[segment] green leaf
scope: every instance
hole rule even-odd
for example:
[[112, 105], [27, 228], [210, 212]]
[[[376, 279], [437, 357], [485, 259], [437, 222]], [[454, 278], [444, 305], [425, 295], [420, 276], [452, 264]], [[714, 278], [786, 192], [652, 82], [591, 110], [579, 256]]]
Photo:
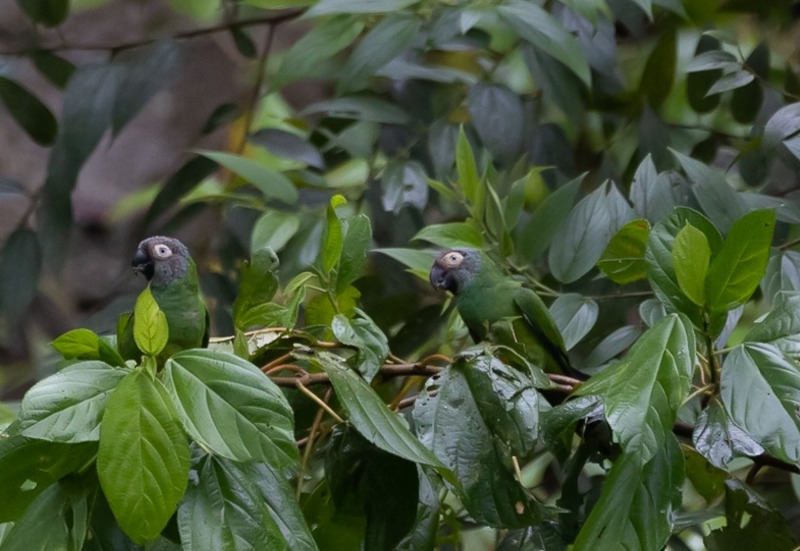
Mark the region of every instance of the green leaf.
[[69, 12], [69, 0], [17, 0], [18, 4], [22, 9], [34, 22], [43, 24], [48, 27], [53, 27], [58, 25], [66, 19]]
[[218, 166], [216, 162], [201, 156], [196, 156], [188, 161], [161, 186], [156, 196], [153, 200], [143, 218], [142, 227], [148, 227], [160, 216], [175, 205], [182, 198], [198, 186], [216, 171]]
[[577, 178], [563, 185], [549, 195], [545, 199], [536, 209], [531, 217], [522, 227], [516, 238], [516, 250], [518, 255], [530, 261], [535, 260], [549, 248], [554, 236], [566, 219], [573, 205], [585, 175]]
[[[733, 91], [730, 104], [732, 117], [738, 122], [745, 124], [752, 123], [758, 114], [764, 98], [764, 93], [760, 82], [755, 79], [748, 84]], [[745, 66], [756, 76], [768, 80], [770, 69], [770, 50], [766, 41], [762, 41], [750, 54], [745, 61]]]
[[36, 295], [42, 264], [42, 256], [36, 234], [32, 230], [21, 228], [14, 231], [7, 239], [0, 253], [0, 306], [10, 324], [17, 321], [25, 314]]
[[364, 379], [346, 365], [338, 356], [325, 352], [320, 352], [312, 357], [298, 356], [319, 365], [329, 377], [337, 396], [351, 423], [365, 439], [385, 451], [412, 462], [436, 468], [444, 477], [453, 482], [452, 473], [412, 434], [399, 414], [391, 411]]
[[426, 225], [411, 240], [417, 240], [426, 241], [438, 246], [447, 248], [470, 247], [482, 249], [485, 245], [483, 237], [480, 232], [473, 223], [465, 222], [451, 222], [452, 223]]
[[685, 226], [678, 232], [673, 243], [672, 258], [675, 275], [681, 290], [690, 300], [699, 306], [704, 306], [706, 298], [705, 291], [711, 253], [708, 241], [704, 233], [687, 222]]
[[116, 350], [103, 339], [93, 332], [87, 329], [79, 328], [63, 334], [50, 343], [52, 347], [66, 359], [100, 360], [113, 366], [124, 367], [125, 363], [123, 359]]
[[733, 73], [727, 74], [716, 81], [709, 89], [705, 96], [709, 96], [740, 88], [745, 86], [753, 82], [756, 76], [751, 72], [746, 70], [740, 70]]
[[358, 348], [358, 370], [367, 381], [371, 381], [381, 368], [389, 353], [388, 339], [372, 319], [361, 310], [357, 310], [358, 317], [352, 320], [341, 314], [335, 315], [331, 324], [331, 329], [337, 340], [346, 345]]
[[[409, 47], [416, 37], [420, 26], [420, 20], [415, 16], [405, 13], [397, 13], [383, 18], [364, 38], [350, 55], [341, 73], [338, 77], [337, 94], [342, 94], [367, 87], [369, 77]], [[352, 13], [349, 9], [347, 13]]]
[[777, 249], [773, 249], [767, 267], [765, 275], [761, 283], [762, 292], [768, 301], [774, 302], [779, 292], [784, 291], [800, 291], [800, 253], [791, 250], [783, 251]]
[[650, 231], [650, 226], [646, 219], [636, 219], [626, 224], [612, 237], [597, 263], [598, 268], [614, 282], [620, 284], [626, 284], [642, 279], [646, 276], [646, 264], [644, 259], [646, 244]]
[[732, 422], [719, 399], [713, 398], [707, 407], [703, 409], [698, 418], [692, 434], [692, 440], [695, 447], [708, 461], [711, 465], [724, 470], [730, 461], [736, 456], [754, 457], [764, 453], [764, 448], [756, 442], [745, 432]]
[[57, 373], [40, 381], [28, 391], [23, 399], [19, 416], [21, 432], [24, 436], [56, 442], [74, 443], [99, 440], [100, 424], [109, 395], [129, 371], [112, 367], [100, 361], [86, 361], [70, 365]]
[[326, 277], [336, 267], [340, 260], [343, 248], [343, 232], [342, 223], [335, 208], [347, 202], [342, 195], [334, 195], [331, 199], [326, 211], [326, 230], [321, 250], [322, 272]]
[[418, 161], [401, 161], [393, 160], [388, 162], [384, 169], [381, 181], [382, 195], [381, 199], [384, 210], [399, 213], [405, 205], [409, 205], [421, 210], [425, 207], [428, 201], [428, 186], [434, 187], [439, 193], [452, 199], [456, 197], [449, 188], [438, 182], [428, 179], [424, 167]]
[[567, 293], [559, 296], [550, 307], [552, 315], [564, 340], [565, 350], [570, 350], [587, 335], [597, 321], [599, 310], [597, 303], [593, 300], [582, 296], [576, 293]]
[[643, 331], [638, 327], [633, 325], [625, 325], [617, 329], [605, 337], [585, 358], [583, 362], [583, 370], [585, 373], [589, 369], [598, 368], [602, 366], [630, 347], [638, 338]]
[[708, 242], [713, 257], [722, 247], [722, 239], [718, 231], [710, 221], [697, 211], [684, 207], [677, 207], [672, 214], [654, 226], [648, 239], [645, 257], [648, 278], [657, 296], [662, 303], [674, 310], [685, 314], [698, 324], [702, 322], [700, 309], [690, 300], [684, 294], [680, 287], [675, 272], [672, 255], [675, 239], [678, 234], [688, 223], [702, 231]]
[[66, 490], [55, 484], [47, 488], [34, 500], [17, 521], [2, 541], [2, 547], [4, 551], [27, 551], [33, 549], [44, 551], [59, 551], [69, 549], [70, 532], [66, 520], [70, 498]]
[[231, 26], [229, 30], [235, 45], [240, 54], [246, 58], [253, 59], [257, 58], [258, 52], [254, 42], [247, 33], [241, 26]]
[[672, 434], [668, 434], [666, 439], [649, 462], [643, 466], [636, 454], [623, 453], [615, 462], [602, 486], [602, 491], [589, 516], [580, 531], [573, 547], [574, 551], [592, 551], [600, 549], [652, 550], [663, 548], [671, 533], [671, 519], [674, 511], [680, 506], [681, 492], [684, 475], [684, 463], [679, 444]]
[[336, 292], [340, 293], [362, 276], [366, 265], [367, 255], [372, 243], [372, 232], [370, 220], [366, 214], [361, 213], [345, 218], [342, 222], [343, 238], [341, 254], [337, 271]]
[[64, 476], [85, 467], [96, 454], [97, 444], [92, 441], [78, 444], [65, 444], [32, 439], [18, 435], [0, 438], [0, 484], [4, 499], [0, 501], [0, 522], [7, 522], [15, 520], [22, 516], [32, 501], [47, 488]]
[[253, 252], [269, 248], [276, 252], [281, 250], [292, 237], [296, 234], [300, 227], [300, 220], [296, 214], [292, 213], [274, 210], [270, 210], [261, 216], [254, 225], [251, 234], [251, 252]]
[[595, 266], [612, 237], [622, 226], [633, 218], [633, 212], [614, 184], [608, 181], [579, 202], [572, 210], [564, 223], [556, 232], [552, 239], [560, 245], [550, 248], [548, 259], [553, 276], [564, 284], [574, 282], [587, 273]]
[[372, 0], [369, 2], [355, 2], [352, 0], [321, 0], [305, 13], [306, 17], [318, 17], [324, 15], [336, 14], [363, 13], [389, 13], [394, 12], [415, 4], [420, 0]]
[[280, 157], [297, 161], [306, 165], [321, 169], [325, 169], [325, 161], [317, 148], [305, 138], [295, 133], [275, 128], [262, 128], [248, 137], [249, 142], [264, 148], [271, 153]]
[[634, 175], [629, 195], [630, 199], [637, 214], [645, 218], [652, 224], [661, 220], [671, 212], [675, 206], [686, 202], [688, 193], [688, 187], [681, 176], [674, 172], [658, 173], [649, 153], [640, 164]]
[[216, 151], [198, 150], [197, 153], [216, 162], [240, 176], [257, 187], [267, 200], [276, 199], [287, 204], [293, 204], [297, 202], [299, 194], [293, 183], [284, 175], [257, 162], [234, 154]]
[[473, 125], [484, 146], [498, 161], [503, 162], [516, 159], [523, 145], [525, 125], [525, 110], [520, 97], [506, 86], [498, 84], [478, 83], [470, 88], [467, 99], [467, 105]]
[[298, 505], [293, 489], [281, 474], [260, 463], [236, 463], [220, 457], [203, 455], [194, 467], [198, 476], [189, 486], [178, 512], [178, 528], [180, 532], [182, 548], [187, 551], [203, 551], [209, 549], [279, 549], [305, 551], [317, 550], [317, 546]]
[[682, 314], [672, 314], [660, 320], [639, 339], [622, 361], [609, 367], [579, 387], [575, 393], [582, 395], [597, 395], [603, 399], [606, 418], [627, 455], [636, 456], [642, 465], [659, 453], [672, 433], [678, 410], [688, 393], [694, 368], [695, 354], [695, 335], [691, 322]]
[[497, 11], [507, 24], [511, 26], [522, 38], [528, 41], [536, 48], [545, 52], [565, 65], [587, 86], [591, 86], [591, 72], [588, 62], [578, 41], [572, 34], [565, 29], [561, 22], [537, 5], [519, 0], [514, 0], [499, 7]]
[[294, 421], [292, 411], [282, 392], [252, 364], [229, 353], [207, 350], [196, 349], [179, 352], [167, 360], [164, 371], [164, 383], [177, 408], [179, 417], [187, 432], [196, 440], [216, 454], [237, 461], [261, 461], [283, 471], [293, 470], [297, 465], [299, 456], [294, 437]]
[[686, 78], [688, 104], [698, 113], [705, 113], [711, 111], [719, 105], [721, 99], [719, 95], [707, 96], [708, 89], [723, 75], [723, 69], [729, 70], [738, 68], [741, 64], [733, 55], [720, 49], [722, 45], [719, 40], [707, 35], [701, 35], [695, 51], [695, 57], [686, 68], [688, 74]]
[[640, 79], [639, 90], [647, 99], [648, 104], [655, 109], [663, 104], [670, 94], [675, 79], [677, 50], [677, 32], [673, 27], [661, 33], [655, 47], [649, 55]]
[[[407, 124], [411, 119], [408, 113], [396, 104], [373, 96], [365, 95], [358, 95], [319, 101], [305, 108], [299, 115], [305, 116], [320, 113], [326, 113], [331, 117], [350, 119], [363, 122], [390, 124]], [[362, 128], [372, 130], [370, 124]]]
[[793, 292], [780, 292], [776, 295], [773, 308], [762, 321], [754, 324], [744, 338], [744, 342], [771, 344], [781, 350], [784, 355], [794, 360], [800, 359], [800, 294]]
[[134, 324], [133, 331], [136, 344], [143, 354], [156, 357], [165, 347], [168, 341], [169, 329], [165, 314], [159, 307], [148, 286], [138, 297], [134, 309]]
[[25, 132], [39, 145], [46, 146], [53, 144], [55, 140], [58, 128], [58, 124], [53, 114], [40, 100], [25, 88], [9, 78], [0, 76], [0, 99], [6, 106], [10, 114]]
[[[280, 88], [291, 82], [299, 79], [313, 77], [325, 62], [352, 43], [360, 34], [364, 24], [350, 15], [354, 10], [355, 3], [350, 2], [350, 6], [344, 13], [349, 14], [323, 20], [299, 40], [294, 43], [284, 56], [281, 64], [271, 83], [273, 87]], [[306, 15], [311, 15], [313, 8]], [[319, 2], [314, 8], [319, 8]]]
[[779, 349], [771, 345], [758, 343], [749, 343], [737, 348], [728, 355], [723, 365], [720, 386], [721, 398], [732, 421], [770, 453], [782, 459], [792, 462], [800, 462], [800, 418], [797, 414], [797, 405], [800, 401], [800, 370], [784, 358]]
[[[688, 73], [701, 72], [717, 69], [731, 70], [741, 67], [741, 62], [732, 54], [723, 50], [717, 49], [712, 49], [700, 53], [691, 60], [684, 70]], [[698, 45], [698, 51], [700, 50], [700, 46], [704, 41], [709, 43], [719, 44], [719, 41], [712, 37], [706, 35], [702, 36]]]
[[438, 255], [437, 251], [429, 249], [416, 250], [405, 248], [378, 248], [373, 251], [390, 257], [407, 267], [409, 271], [424, 281], [428, 281], [430, 271], [434, 261]]
[[455, 472], [464, 489], [463, 501], [471, 517], [480, 523], [498, 527], [519, 527], [542, 521], [540, 507], [513, 474], [512, 455], [523, 456], [535, 446], [538, 421], [538, 400], [532, 381], [520, 372], [485, 353], [468, 357], [460, 355], [451, 367], [426, 382], [425, 389], [416, 400], [413, 413], [415, 424], [421, 440], [438, 456], [441, 461]]
[[124, 378], [109, 397], [100, 432], [100, 444], [97, 459], [97, 468], [100, 484], [119, 525], [131, 539], [141, 544], [158, 536], [174, 513], [187, 487], [190, 463], [188, 443], [178, 421], [174, 405], [160, 381], [152, 379], [145, 370], [137, 370]]
[[542, 440], [560, 461], [566, 461], [572, 452], [575, 430], [579, 421], [583, 419], [593, 420], [602, 416], [602, 403], [600, 398], [596, 396], [582, 396], [570, 400], [542, 412], [541, 419]]
[[239, 290], [232, 307], [233, 320], [235, 328], [245, 332], [251, 325], [247, 323], [252, 316], [249, 312], [262, 306], [272, 300], [279, 286], [278, 272], [279, 262], [278, 258], [272, 249], [267, 247], [255, 250], [251, 256], [251, 260], [244, 262], [240, 270]]
[[455, 159], [458, 179], [458, 184], [462, 191], [463, 195], [474, 207], [474, 212], [481, 212], [483, 208], [483, 204], [485, 192], [485, 185], [479, 174], [473, 152], [462, 125], [459, 130], [456, 146], [456, 155]]
[[771, 210], [758, 210], [745, 215], [733, 225], [721, 249], [711, 264], [706, 282], [706, 295], [710, 309], [716, 312], [730, 310], [746, 302], [757, 288], [766, 270], [775, 223], [775, 212]]

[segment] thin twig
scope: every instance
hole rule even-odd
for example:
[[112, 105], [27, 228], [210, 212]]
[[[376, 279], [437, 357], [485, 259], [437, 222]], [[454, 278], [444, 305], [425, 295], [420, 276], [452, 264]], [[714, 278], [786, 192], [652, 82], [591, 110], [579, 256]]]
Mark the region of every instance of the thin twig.
[[585, 381], [571, 377], [563, 375], [557, 374], [547, 374], [548, 378], [552, 381], [556, 383], [561, 383], [566, 385], [570, 385], [573, 387], [577, 387]]
[[[325, 411], [321, 406], [315, 415], [314, 419], [310, 428], [308, 436], [305, 443], [306, 445], [303, 455], [297, 481], [296, 496], [299, 500], [302, 492], [303, 474], [304, 473], [311, 455], [315, 438], [319, 431], [324, 411]], [[331, 394], [332, 389], [330, 387], [326, 392], [323, 398], [323, 402], [327, 404]], [[299, 441], [297, 446], [300, 446]]]
[[266, 74], [266, 68], [267, 60], [274, 40], [276, 23], [270, 23], [268, 27], [268, 33], [264, 47], [258, 58], [255, 81], [245, 114], [244, 128], [240, 142], [233, 151], [239, 155], [244, 151], [254, 118]]
[[298, 381], [295, 386], [296, 386], [298, 390], [318, 404], [322, 408], [330, 415], [340, 423], [344, 423], [344, 420], [326, 403], [302, 384]]

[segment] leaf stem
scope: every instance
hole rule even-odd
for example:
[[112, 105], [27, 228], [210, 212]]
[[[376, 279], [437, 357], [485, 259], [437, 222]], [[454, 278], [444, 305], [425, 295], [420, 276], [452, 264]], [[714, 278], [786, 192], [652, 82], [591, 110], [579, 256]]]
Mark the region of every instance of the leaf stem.
[[302, 384], [298, 379], [295, 385], [297, 389], [313, 401], [315, 402], [330, 415], [340, 423], [346, 422], [326, 403], [315, 394]]

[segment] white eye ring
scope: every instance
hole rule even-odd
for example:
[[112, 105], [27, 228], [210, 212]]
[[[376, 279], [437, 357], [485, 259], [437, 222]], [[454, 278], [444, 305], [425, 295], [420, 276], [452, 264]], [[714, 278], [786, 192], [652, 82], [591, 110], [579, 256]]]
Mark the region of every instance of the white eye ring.
[[442, 261], [445, 266], [449, 268], [453, 268], [457, 267], [462, 263], [464, 259], [464, 255], [456, 251], [451, 251], [442, 256]]
[[171, 249], [166, 245], [162, 244], [158, 244], [153, 247], [153, 253], [156, 258], [163, 259], [169, 258], [173, 254]]

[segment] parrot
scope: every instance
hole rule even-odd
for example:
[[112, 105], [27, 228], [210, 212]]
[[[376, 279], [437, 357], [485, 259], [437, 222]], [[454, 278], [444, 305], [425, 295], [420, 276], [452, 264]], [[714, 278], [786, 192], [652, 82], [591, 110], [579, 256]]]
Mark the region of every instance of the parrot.
[[[175, 238], [160, 236], [152, 236], [140, 242], [131, 263], [134, 272], [143, 274], [148, 281], [152, 296], [166, 317], [169, 332], [167, 345], [159, 355], [161, 361], [181, 350], [207, 346], [209, 339], [209, 315], [200, 293], [196, 266], [186, 246]], [[117, 327], [117, 336], [119, 351], [123, 358], [139, 361], [142, 355], [135, 343], [133, 334], [134, 320], [134, 313], [127, 313], [120, 317]]]
[[475, 343], [486, 340], [495, 344], [507, 346], [548, 373], [565, 374], [571, 370], [562, 335], [548, 309], [542, 300], [533, 290], [523, 287], [522, 283], [506, 276], [486, 254], [475, 248], [454, 248], [444, 252], [434, 261], [430, 274], [430, 282], [434, 288], [451, 292], [454, 296], [457, 309]]

